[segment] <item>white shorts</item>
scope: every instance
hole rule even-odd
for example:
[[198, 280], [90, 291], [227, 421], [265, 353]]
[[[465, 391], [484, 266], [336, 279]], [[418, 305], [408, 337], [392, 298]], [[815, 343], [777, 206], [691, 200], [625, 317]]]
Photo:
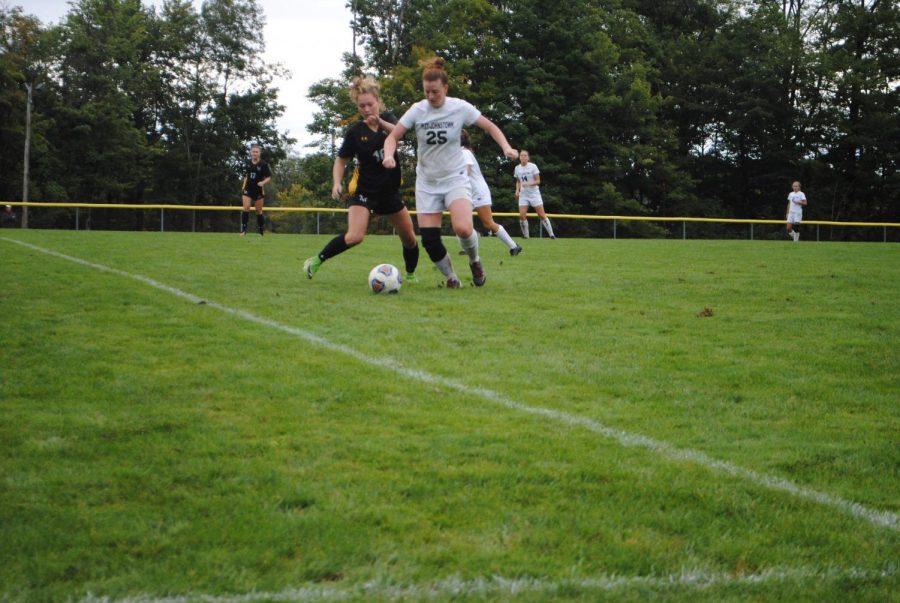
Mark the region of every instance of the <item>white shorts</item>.
[[475, 191], [472, 196], [472, 201], [473, 209], [480, 207], [492, 205], [492, 199], [490, 193], [479, 192]]
[[416, 187], [416, 213], [427, 214], [441, 213], [449, 209], [450, 204], [457, 199], [465, 199], [471, 201], [472, 197], [471, 188], [468, 176], [463, 172], [458, 175], [435, 181], [430, 181], [423, 178], [417, 178]]
[[789, 212], [787, 219], [787, 223], [792, 224], [798, 224], [802, 222], [802, 212]]
[[520, 192], [518, 203], [519, 207], [526, 206], [538, 207], [543, 205], [542, 198], [539, 191], [535, 190], [535, 191], [530, 193], [526, 196]]

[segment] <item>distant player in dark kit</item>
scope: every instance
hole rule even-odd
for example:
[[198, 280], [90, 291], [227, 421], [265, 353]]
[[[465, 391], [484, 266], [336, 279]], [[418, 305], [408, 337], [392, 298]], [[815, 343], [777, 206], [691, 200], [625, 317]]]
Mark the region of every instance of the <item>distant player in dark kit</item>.
[[268, 163], [261, 160], [261, 146], [254, 143], [251, 148], [251, 160], [246, 167], [244, 180], [242, 186], [242, 200], [243, 210], [241, 216], [241, 237], [246, 234], [249, 221], [251, 203], [255, 205], [257, 220], [257, 229], [260, 235], [264, 235], [264, 222], [263, 209], [265, 198], [264, 188], [271, 179], [271, 172]]
[[0, 219], [0, 227], [10, 228], [16, 226], [16, 215], [14, 211], [12, 206], [7, 204], [4, 208], [2, 215], [2, 219]]
[[406, 271], [405, 282], [417, 282], [416, 269], [419, 257], [419, 249], [411, 217], [400, 196], [401, 175], [399, 165], [390, 169], [383, 167], [384, 143], [389, 133], [394, 129], [397, 119], [393, 114], [385, 112], [378, 83], [370, 76], [353, 78], [350, 89], [350, 97], [356, 104], [362, 119], [348, 129], [333, 166], [332, 199], [339, 200], [343, 192], [342, 181], [348, 160], [356, 156], [359, 168], [354, 191], [352, 182], [348, 201], [348, 227], [346, 233], [335, 237], [315, 256], [308, 258], [303, 265], [308, 278], [312, 278], [325, 261], [362, 242], [366, 233], [371, 213], [385, 216], [397, 232], [401, 240]]

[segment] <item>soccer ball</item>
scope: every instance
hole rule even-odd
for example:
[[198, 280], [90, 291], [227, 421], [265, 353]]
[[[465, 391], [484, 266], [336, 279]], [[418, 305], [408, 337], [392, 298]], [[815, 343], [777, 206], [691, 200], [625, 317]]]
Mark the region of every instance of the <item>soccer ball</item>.
[[398, 293], [402, 284], [402, 279], [399, 269], [390, 264], [379, 264], [370, 271], [368, 278], [368, 283], [371, 290], [375, 293]]

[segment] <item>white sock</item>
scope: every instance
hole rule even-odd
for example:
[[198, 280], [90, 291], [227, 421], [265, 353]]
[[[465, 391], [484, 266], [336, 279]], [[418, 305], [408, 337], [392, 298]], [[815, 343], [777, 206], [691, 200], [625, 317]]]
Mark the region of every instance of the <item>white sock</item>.
[[502, 225], [498, 225], [499, 229], [496, 234], [504, 244], [506, 244], [510, 249], [514, 249], [517, 245], [512, 239], [508, 233]]
[[464, 239], [458, 236], [458, 239], [462, 248], [469, 257], [469, 262], [470, 264], [480, 260], [479, 255], [479, 244], [477, 232], [473, 230], [472, 234], [468, 238]]
[[527, 220], [520, 220], [520, 226], [522, 234], [525, 238], [529, 238], [529, 224]]
[[541, 222], [550, 237], [555, 237], [549, 218], [544, 218]]
[[455, 275], [450, 258], [449, 252], [444, 258], [436, 262], [434, 262], [443, 275], [447, 278], [455, 277]]

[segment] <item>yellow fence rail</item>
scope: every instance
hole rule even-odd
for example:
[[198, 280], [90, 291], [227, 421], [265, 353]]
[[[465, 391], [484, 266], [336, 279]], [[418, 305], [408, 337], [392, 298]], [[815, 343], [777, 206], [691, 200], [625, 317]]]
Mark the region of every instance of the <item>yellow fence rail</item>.
[[[600, 221], [613, 222], [613, 238], [617, 238], [617, 222], [662, 222], [683, 223], [682, 235], [686, 239], [686, 224], [691, 223], [743, 224], [750, 226], [750, 238], [753, 239], [753, 225], [784, 225], [785, 220], [687, 217], [649, 216], [602, 215], [557, 214], [547, 213], [551, 219]], [[164, 230], [164, 214], [165, 210], [190, 211], [241, 211], [240, 205], [215, 206], [195, 205], [165, 204], [34, 202], [0, 201], [1, 204], [23, 207], [66, 208], [76, 210], [76, 231], [78, 227], [78, 212], [82, 209], [114, 209], [159, 210], [161, 230]], [[867, 227], [883, 228], [884, 240], [887, 243], [887, 229], [900, 228], [900, 223], [888, 222], [854, 222], [811, 220], [804, 220], [804, 226]], [[310, 214], [347, 213], [347, 208], [309, 207], [274, 207], [265, 207], [265, 212], [306, 213]], [[494, 217], [518, 217], [519, 213], [509, 212], [494, 212]], [[410, 210], [411, 214], [415, 215], [415, 210]]]

